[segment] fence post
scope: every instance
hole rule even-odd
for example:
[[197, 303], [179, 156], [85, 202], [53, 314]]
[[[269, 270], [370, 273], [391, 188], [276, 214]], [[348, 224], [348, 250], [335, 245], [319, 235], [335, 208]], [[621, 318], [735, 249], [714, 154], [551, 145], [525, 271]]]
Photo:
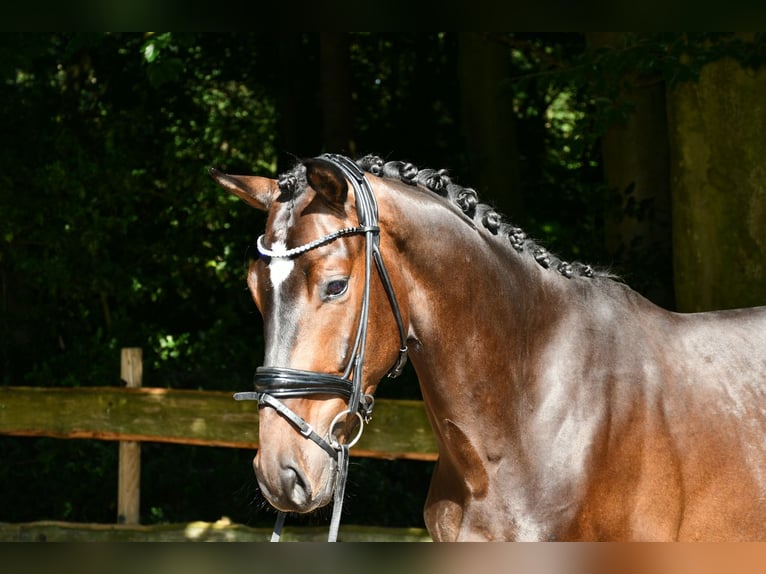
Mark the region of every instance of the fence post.
[[[123, 524], [139, 524], [140, 495], [140, 464], [141, 446], [139, 441], [120, 441], [119, 447], [117, 522]], [[129, 388], [140, 388], [142, 384], [142, 348], [122, 348], [121, 353], [121, 381]]]

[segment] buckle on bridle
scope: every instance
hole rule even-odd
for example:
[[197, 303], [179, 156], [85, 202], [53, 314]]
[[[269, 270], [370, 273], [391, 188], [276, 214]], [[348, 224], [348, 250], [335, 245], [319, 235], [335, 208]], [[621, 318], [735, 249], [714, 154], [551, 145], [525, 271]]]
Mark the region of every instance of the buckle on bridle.
[[314, 432], [314, 430], [311, 424], [307, 422], [305, 422], [305, 426], [301, 427], [299, 430], [300, 434], [304, 436], [306, 438], [310, 438], [311, 436]]
[[375, 400], [374, 396], [369, 394], [365, 394], [360, 398], [359, 413], [363, 419], [364, 423], [369, 424], [372, 418], [373, 408], [374, 408]]

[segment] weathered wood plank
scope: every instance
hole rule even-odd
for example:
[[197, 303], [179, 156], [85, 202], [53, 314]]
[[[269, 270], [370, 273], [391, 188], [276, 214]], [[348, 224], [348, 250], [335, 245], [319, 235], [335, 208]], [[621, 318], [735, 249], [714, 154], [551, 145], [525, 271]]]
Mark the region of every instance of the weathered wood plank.
[[[0, 523], [0, 542], [36, 541], [61, 542], [200, 542], [267, 542], [271, 534], [271, 528], [252, 528], [223, 519], [213, 523], [199, 522], [143, 526], [139, 525], [95, 524], [44, 521], [25, 523]], [[370, 526], [341, 525], [338, 541], [353, 542], [382, 542], [387, 541], [410, 542], [426, 542], [431, 540], [426, 530], [419, 528], [389, 528]], [[294, 528], [287, 527], [283, 532], [282, 541], [319, 542], [326, 541], [328, 531], [326, 527]]]
[[[137, 441], [120, 441], [119, 446], [118, 487], [117, 522], [123, 524], [139, 524], [140, 510], [141, 443]], [[142, 348], [122, 348], [121, 353], [121, 379], [125, 384], [127, 388], [141, 388], [143, 372]]]
[[[258, 443], [258, 409], [255, 401], [234, 401], [230, 392], [180, 390], [157, 388], [127, 389], [103, 387], [60, 388], [0, 387], [0, 434], [16, 436], [40, 436], [62, 438], [85, 438], [105, 440], [128, 440], [255, 449]], [[374, 418], [351, 455], [374, 458], [393, 459], [436, 460], [436, 445], [421, 401], [381, 400], [376, 401]]]

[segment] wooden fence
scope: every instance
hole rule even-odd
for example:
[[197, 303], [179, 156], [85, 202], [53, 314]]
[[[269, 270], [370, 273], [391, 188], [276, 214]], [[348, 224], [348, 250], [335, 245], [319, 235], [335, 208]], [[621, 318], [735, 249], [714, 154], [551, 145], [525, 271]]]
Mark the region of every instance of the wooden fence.
[[[265, 540], [271, 532], [226, 522], [149, 526], [138, 525], [140, 482], [140, 444], [145, 441], [177, 444], [256, 449], [258, 445], [258, 409], [255, 401], [233, 401], [231, 392], [179, 390], [141, 387], [142, 365], [140, 349], [123, 349], [121, 357], [121, 378], [126, 388], [96, 387], [68, 388], [0, 387], [0, 435], [13, 436], [120, 441], [118, 481], [118, 515], [116, 524], [85, 524], [58, 522], [39, 522], [20, 524], [0, 523], [0, 541], [25, 540]], [[421, 401], [379, 399], [376, 403], [373, 423], [366, 428], [361, 440], [351, 451], [352, 456], [385, 459], [436, 460], [436, 445]], [[342, 525], [339, 539], [344, 540], [428, 540], [427, 533], [421, 529], [398, 529]], [[327, 530], [311, 528], [286, 529], [284, 540], [322, 540]]]

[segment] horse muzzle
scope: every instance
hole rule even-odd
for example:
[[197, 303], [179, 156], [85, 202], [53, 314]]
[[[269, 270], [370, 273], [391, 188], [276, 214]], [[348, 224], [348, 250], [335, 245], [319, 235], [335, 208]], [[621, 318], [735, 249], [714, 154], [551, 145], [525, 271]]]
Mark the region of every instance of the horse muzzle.
[[332, 500], [336, 473], [336, 463], [328, 460], [326, 455], [320, 450], [321, 459], [313, 464], [306, 465], [294, 460], [266, 459], [260, 449], [253, 462], [253, 466], [260, 489], [267, 501], [278, 510], [285, 512], [307, 513], [326, 505]]

